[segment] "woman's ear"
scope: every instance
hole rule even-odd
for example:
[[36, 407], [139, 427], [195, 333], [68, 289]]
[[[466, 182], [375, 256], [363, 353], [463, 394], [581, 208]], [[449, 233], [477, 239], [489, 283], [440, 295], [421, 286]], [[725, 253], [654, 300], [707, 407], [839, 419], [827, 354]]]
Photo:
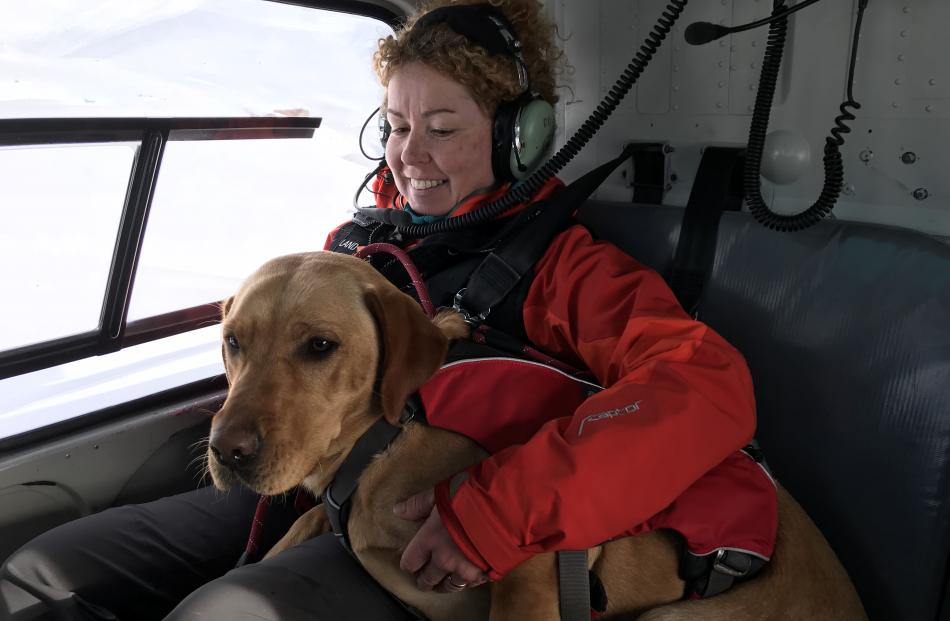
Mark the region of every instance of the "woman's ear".
[[377, 374], [382, 413], [391, 424], [397, 425], [406, 399], [422, 386], [439, 368], [443, 362], [448, 348], [448, 340], [439, 328], [432, 323], [415, 300], [391, 286], [375, 286], [368, 289], [365, 294], [366, 305], [376, 321], [381, 342], [381, 355]]

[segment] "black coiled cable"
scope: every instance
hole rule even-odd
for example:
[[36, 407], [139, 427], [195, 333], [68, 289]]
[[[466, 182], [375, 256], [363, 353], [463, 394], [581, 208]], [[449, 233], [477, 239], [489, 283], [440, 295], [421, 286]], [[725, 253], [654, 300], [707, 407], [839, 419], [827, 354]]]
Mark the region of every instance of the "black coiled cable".
[[670, 0], [666, 8], [632, 60], [596, 109], [560, 150], [535, 172], [522, 182], [516, 185], [501, 198], [478, 210], [459, 216], [424, 225], [412, 225], [398, 229], [406, 238], [419, 238], [433, 234], [460, 230], [486, 222], [502, 214], [516, 205], [530, 199], [542, 185], [564, 168], [590, 140], [602, 126], [636, 82], [678, 19], [689, 0]]
[[[760, 83], [755, 103], [747, 148], [744, 181], [745, 199], [751, 213], [758, 222], [770, 229], [780, 231], [797, 231], [809, 227], [826, 218], [834, 207], [843, 187], [844, 169], [840, 148], [845, 143], [844, 134], [851, 133], [851, 128], [846, 124], [857, 117], [850, 111], [860, 109], [860, 104], [853, 98], [853, 84], [860, 31], [867, 0], [862, 0], [859, 4], [851, 51], [847, 88], [847, 100], [838, 107], [841, 113], [834, 121], [835, 127], [826, 139], [823, 159], [825, 178], [821, 193], [813, 205], [799, 214], [789, 215], [775, 214], [764, 201], [761, 194], [760, 176], [761, 164], [772, 104], [779, 74], [787, 33], [787, 17], [779, 19], [771, 24], [760, 77]], [[777, 13], [783, 9], [786, 0], [775, 0], [773, 14]]]

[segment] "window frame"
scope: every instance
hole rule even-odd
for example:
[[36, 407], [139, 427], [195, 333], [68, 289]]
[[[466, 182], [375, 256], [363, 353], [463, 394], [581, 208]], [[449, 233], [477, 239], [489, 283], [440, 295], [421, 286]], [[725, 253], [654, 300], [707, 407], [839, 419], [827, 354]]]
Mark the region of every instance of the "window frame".
[[123, 142], [138, 142], [120, 219], [97, 329], [0, 352], [0, 380], [93, 356], [115, 352], [127, 347], [182, 333], [220, 321], [220, 301], [212, 301], [201, 305], [128, 322], [127, 317], [134, 281], [166, 142], [204, 140], [311, 138], [321, 122], [321, 117], [181, 117], [159, 118], [130, 117], [126, 118], [82, 118], [0, 119], [0, 146], [14, 146]]

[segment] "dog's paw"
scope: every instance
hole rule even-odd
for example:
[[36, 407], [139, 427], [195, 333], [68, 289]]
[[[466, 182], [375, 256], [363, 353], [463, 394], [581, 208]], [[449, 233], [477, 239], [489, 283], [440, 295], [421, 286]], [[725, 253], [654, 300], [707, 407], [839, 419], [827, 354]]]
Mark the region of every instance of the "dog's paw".
[[471, 329], [458, 312], [452, 309], [442, 309], [432, 320], [434, 325], [440, 329], [447, 339], [452, 340], [459, 340], [469, 338]]

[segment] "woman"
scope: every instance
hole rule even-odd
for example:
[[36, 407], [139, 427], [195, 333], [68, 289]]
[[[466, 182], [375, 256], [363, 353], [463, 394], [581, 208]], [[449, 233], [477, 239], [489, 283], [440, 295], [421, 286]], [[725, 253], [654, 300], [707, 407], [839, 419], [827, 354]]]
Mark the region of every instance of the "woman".
[[[562, 412], [522, 445], [506, 448], [467, 472], [467, 479], [450, 491], [444, 483], [393, 508], [399, 516], [424, 522], [402, 558], [402, 568], [415, 574], [420, 589], [457, 590], [500, 577], [530, 555], [545, 550], [584, 548], [625, 533], [665, 507], [693, 482], [752, 438], [754, 411], [750, 379], [741, 356], [712, 331], [685, 315], [660, 277], [608, 244], [594, 241], [584, 227], [575, 226], [558, 235], [537, 264], [518, 319], [529, 341], [537, 348], [576, 367], [589, 369], [606, 388], [574, 412]], [[411, 617], [370, 579], [331, 536], [318, 537], [266, 561], [231, 570], [246, 537], [255, 498], [243, 491], [221, 496], [207, 489], [139, 506], [116, 508], [57, 528], [31, 542], [11, 558], [5, 570], [16, 581], [44, 594], [65, 619], [219, 619], [402, 619]], [[499, 106], [530, 91], [553, 104], [557, 54], [552, 29], [534, 0], [492, 1], [520, 38], [523, 59], [509, 53], [492, 54], [446, 20], [412, 20], [395, 36], [381, 41], [374, 64], [387, 95], [383, 106], [390, 130], [386, 145], [387, 174], [381, 174], [374, 187], [379, 207], [403, 210], [420, 224], [472, 212], [505, 193], [508, 187], [493, 151], [499, 145], [493, 129]], [[287, 506], [270, 518], [277, 531], [288, 526], [297, 515]], [[551, 195], [560, 185], [556, 180], [544, 185], [529, 203]], [[451, 1], [441, 0], [424, 9], [421, 15]]]

